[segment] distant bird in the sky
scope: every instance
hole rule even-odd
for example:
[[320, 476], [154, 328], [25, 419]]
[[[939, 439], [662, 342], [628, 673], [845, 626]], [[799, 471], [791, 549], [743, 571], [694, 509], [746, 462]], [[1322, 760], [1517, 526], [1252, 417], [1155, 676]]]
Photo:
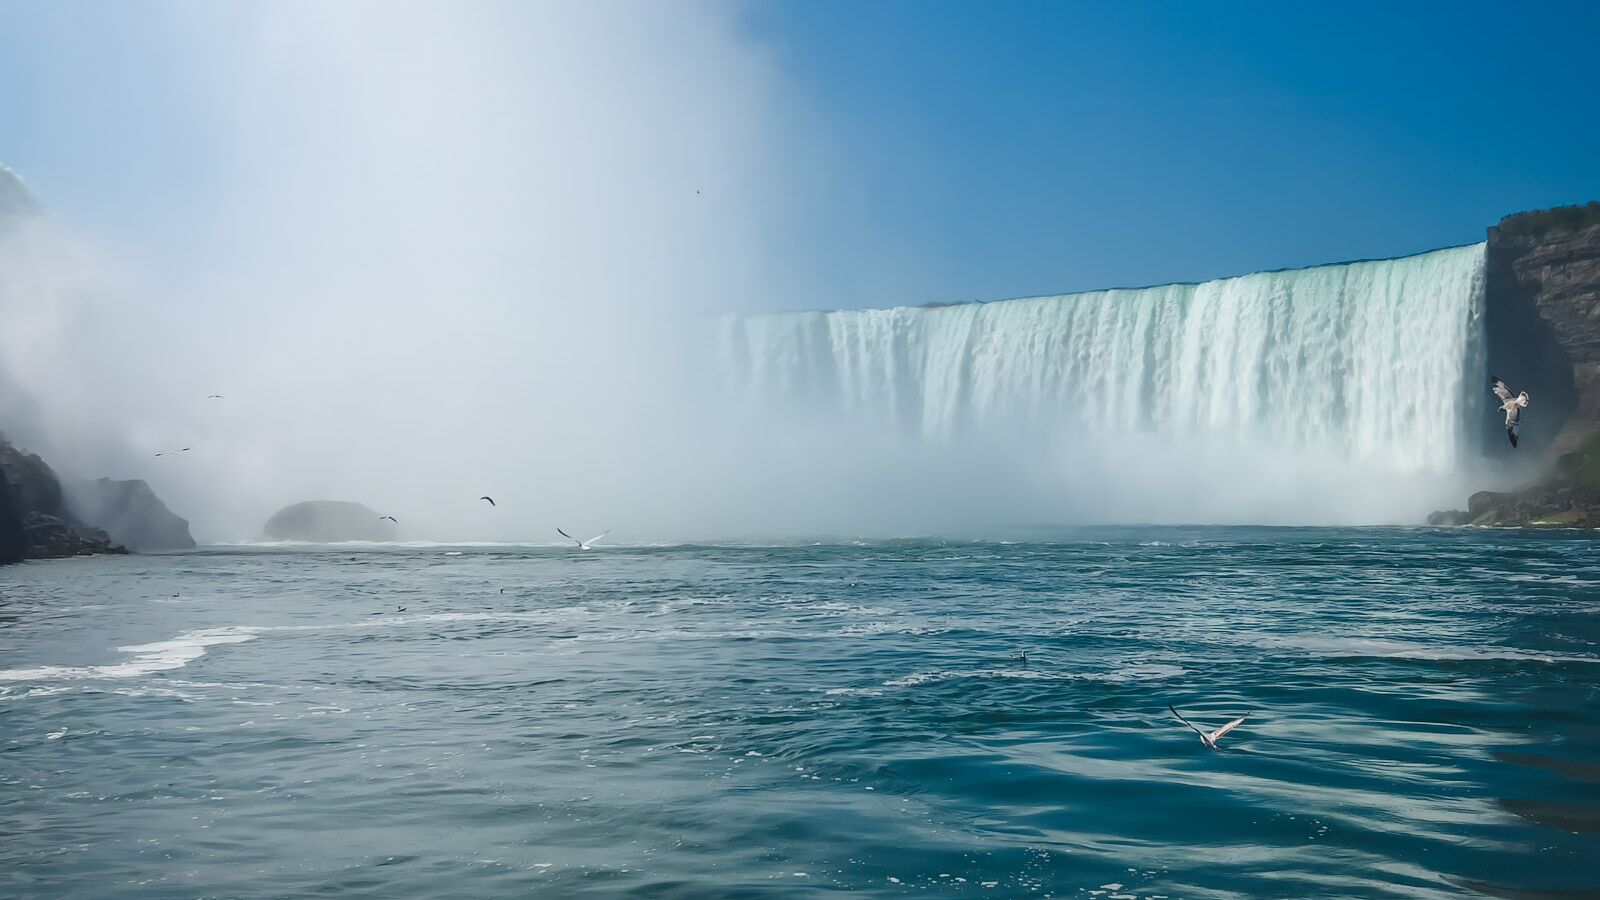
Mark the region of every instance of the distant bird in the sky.
[[588, 550], [592, 549], [592, 545], [599, 540], [609, 534], [609, 530], [602, 533], [585, 541], [579, 540], [573, 537], [558, 527], [556, 530], [564, 537], [575, 542], [580, 550]]
[[157, 458], [166, 455], [172, 455], [189, 451], [192, 448], [186, 447], [177, 450], [161, 451], [154, 454]]
[[381, 516], [380, 521], [386, 520], [392, 522], [390, 523], [398, 524], [397, 519], [392, 516]]
[[1508, 386], [1495, 375], [1491, 375], [1491, 390], [1501, 402], [1499, 409], [1505, 413], [1505, 425], [1507, 434], [1513, 449], [1518, 446], [1518, 433], [1521, 410], [1529, 406], [1529, 395], [1525, 390], [1513, 397]]
[[217, 394], [211, 394], [213, 395], [208, 395], [206, 399], [227, 399], [223, 395]]
[[486, 495], [479, 498], [480, 499], [488, 502], [492, 507], [497, 505], [493, 499]]
[[1220, 739], [1244, 722], [1250, 714], [1248, 713], [1233, 720], [1213, 731], [1207, 732], [1195, 725], [1180, 714], [1170, 703], [1169, 710], [1182, 722], [1197, 733], [1205, 746], [1210, 749], [1215, 750], [1219, 749], [1217, 743]]

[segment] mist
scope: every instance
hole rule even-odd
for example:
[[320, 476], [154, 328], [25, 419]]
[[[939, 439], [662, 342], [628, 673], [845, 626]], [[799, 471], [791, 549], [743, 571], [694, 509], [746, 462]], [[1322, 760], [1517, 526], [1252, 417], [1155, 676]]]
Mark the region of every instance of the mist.
[[[181, 82], [201, 124], [172, 156], [207, 160], [187, 196], [168, 198], [159, 215], [107, 233], [102, 223], [47, 221], [6, 244], [5, 360], [18, 389], [9, 409], [14, 436], [83, 474], [146, 478], [203, 540], [251, 539], [275, 508], [304, 498], [354, 499], [400, 519], [407, 539], [553, 539], [555, 525], [654, 537], [739, 526], [716, 513], [728, 455], [698, 447], [712, 405], [688, 394], [689, 335], [707, 313], [797, 304], [809, 289], [792, 277], [808, 206], [825, 176], [815, 124], [764, 50], [740, 35], [736, 7], [717, 5], [287, 4], [210, 7], [165, 5], [151, 25], [172, 69], [150, 86]], [[195, 449], [179, 458], [153, 454], [184, 445]]]

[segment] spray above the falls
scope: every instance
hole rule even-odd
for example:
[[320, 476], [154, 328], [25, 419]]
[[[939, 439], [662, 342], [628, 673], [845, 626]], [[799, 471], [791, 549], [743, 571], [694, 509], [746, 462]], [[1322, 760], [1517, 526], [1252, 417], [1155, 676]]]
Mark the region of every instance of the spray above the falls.
[[[1158, 483], [1191, 499], [1191, 520], [1207, 520], [1208, 478], [1292, 482], [1300, 504], [1341, 491], [1341, 482], [1413, 476], [1424, 494], [1464, 466], [1476, 426], [1470, 392], [1479, 382], [1483, 244], [1401, 258], [1260, 273], [1208, 282], [935, 307], [788, 313], [722, 319], [719, 342], [727, 388], [749, 408], [778, 405], [816, 423], [892, 423], [902, 458], [923, 448], [953, 448], [976, 440], [988, 444], [986, 463], [1026, 467], [1047, 483], [1038, 458], [1047, 453], [1071, 475]], [[1278, 520], [1282, 517], [1236, 505], [1217, 519]], [[1146, 514], [1166, 517], [1159, 502]]]

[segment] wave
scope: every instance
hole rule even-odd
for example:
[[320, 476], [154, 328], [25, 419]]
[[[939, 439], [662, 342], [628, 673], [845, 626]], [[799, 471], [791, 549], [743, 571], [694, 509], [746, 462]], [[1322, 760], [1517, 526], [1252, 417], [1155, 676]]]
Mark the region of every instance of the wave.
[[205, 655], [209, 647], [214, 645], [241, 643], [255, 639], [259, 629], [247, 627], [224, 627], [184, 632], [169, 640], [154, 643], [119, 647], [118, 652], [131, 654], [131, 658], [115, 664], [86, 666], [48, 666], [0, 670], [0, 681], [36, 681], [132, 678], [160, 671], [178, 669]]

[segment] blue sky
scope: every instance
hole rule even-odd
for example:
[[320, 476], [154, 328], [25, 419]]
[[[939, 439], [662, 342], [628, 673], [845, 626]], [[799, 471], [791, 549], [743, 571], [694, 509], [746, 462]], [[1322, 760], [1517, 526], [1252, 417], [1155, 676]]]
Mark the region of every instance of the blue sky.
[[[824, 185], [783, 231], [792, 248], [791, 268], [816, 273], [818, 305], [880, 305], [1009, 296], [1209, 278], [1255, 270], [1402, 254], [1478, 240], [1500, 214], [1600, 198], [1600, 106], [1591, 56], [1600, 36], [1600, 3], [1543, 3], [1521, 10], [1488, 3], [1292, 4], [843, 2], [762, 0], [729, 8], [739, 36], [769, 57], [786, 84], [780, 98], [815, 129]], [[177, 62], [183, 29], [151, 27], [141, 8], [130, 4], [47, 5], [0, 1], [0, 159], [21, 171], [52, 206], [85, 228], [116, 232], [210, 189], [222, 150], [210, 139], [211, 85]]]
[[1402, 254], [1476, 240], [1501, 214], [1600, 198], [1600, 91], [1591, 56], [1600, 39], [1600, 4], [1376, 3], [1303, 4], [839, 2], [757, 3], [746, 21], [827, 114], [839, 155], [857, 174], [876, 226], [941, 274], [926, 285], [942, 299], [1013, 295], [1206, 278], [1258, 269]]

